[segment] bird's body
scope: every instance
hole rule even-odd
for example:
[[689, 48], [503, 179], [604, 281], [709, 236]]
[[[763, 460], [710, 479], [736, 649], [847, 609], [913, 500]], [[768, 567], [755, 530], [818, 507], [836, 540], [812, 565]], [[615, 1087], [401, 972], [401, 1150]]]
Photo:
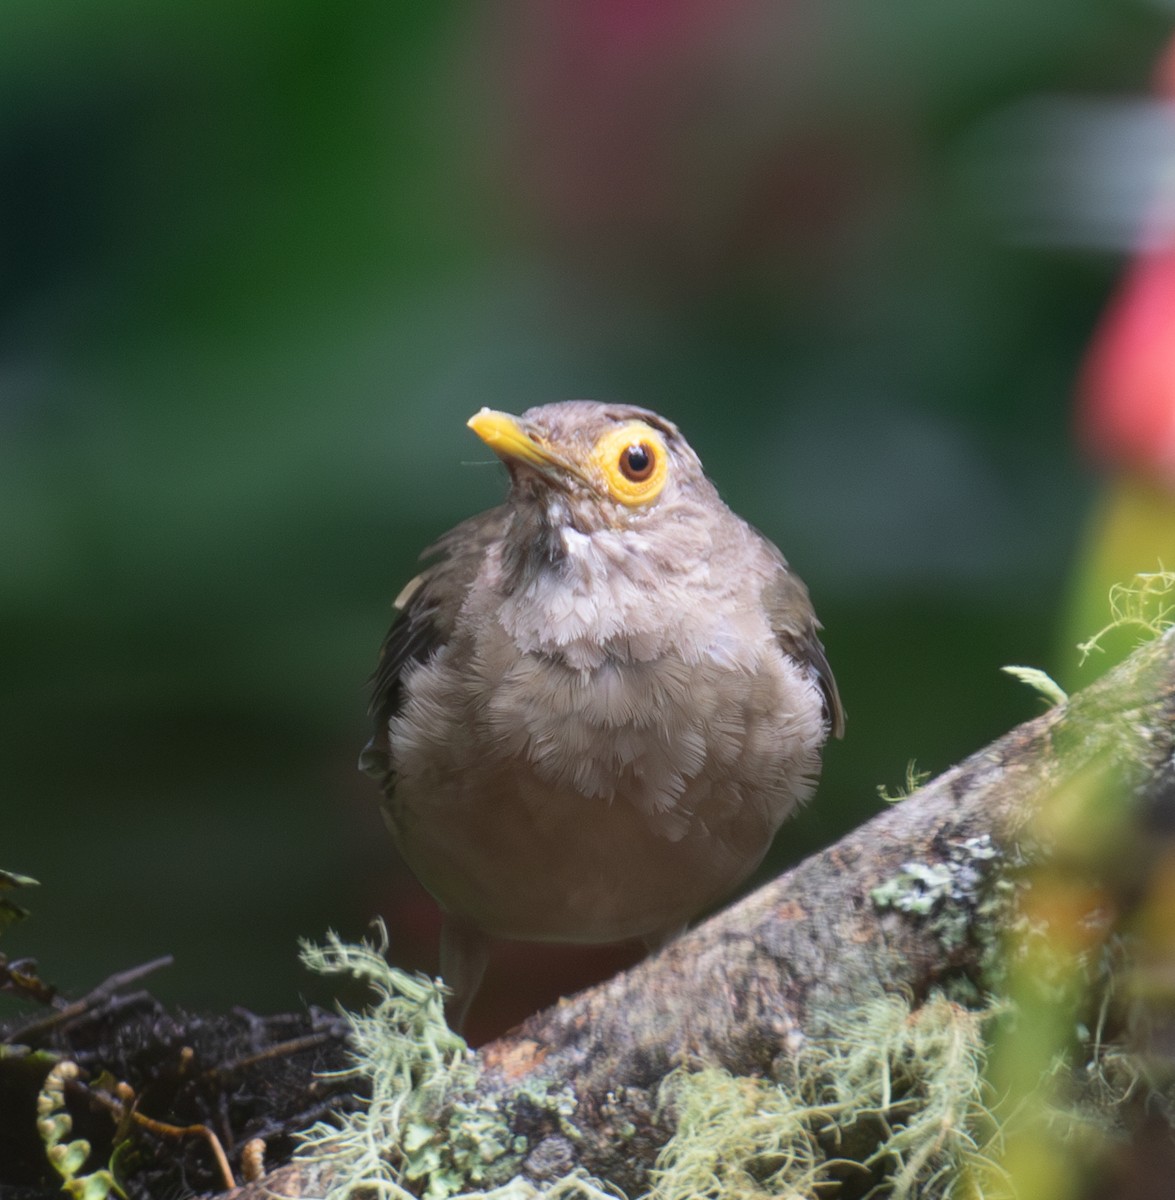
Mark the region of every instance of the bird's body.
[[[483, 412], [470, 423], [512, 468], [508, 503], [456, 527], [434, 548], [437, 559], [404, 592], [376, 674], [373, 737], [363, 762], [385, 784], [387, 820], [401, 853], [462, 934], [449, 936], [450, 958], [467, 959], [480, 934], [564, 942], [662, 941], [732, 890], [759, 864], [780, 823], [814, 787], [822, 743], [844, 720], [806, 592], [775, 547], [725, 507], [675, 427], [644, 410], [572, 401], [531, 410], [520, 420]], [[449, 966], [465, 985], [478, 966], [458, 961]], [[660, 479], [636, 479], [654, 459]]]

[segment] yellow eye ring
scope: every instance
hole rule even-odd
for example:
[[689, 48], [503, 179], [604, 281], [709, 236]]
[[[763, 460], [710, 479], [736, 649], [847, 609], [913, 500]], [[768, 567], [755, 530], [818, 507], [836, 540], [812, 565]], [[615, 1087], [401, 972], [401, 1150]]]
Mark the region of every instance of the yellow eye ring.
[[667, 481], [669, 465], [667, 448], [660, 434], [645, 422], [633, 421], [609, 431], [596, 444], [591, 454], [591, 462], [602, 477], [613, 499], [629, 507], [635, 507], [649, 503], [659, 495]]

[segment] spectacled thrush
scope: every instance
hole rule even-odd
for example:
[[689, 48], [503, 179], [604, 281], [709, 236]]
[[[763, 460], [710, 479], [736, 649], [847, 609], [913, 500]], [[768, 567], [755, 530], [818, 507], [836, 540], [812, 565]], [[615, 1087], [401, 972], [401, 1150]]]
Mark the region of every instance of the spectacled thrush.
[[640, 939], [655, 948], [737, 887], [759, 864], [781, 823], [814, 789], [824, 741], [843, 734], [844, 714], [807, 590], [775, 546], [726, 507], [676, 425], [646, 409], [576, 400], [532, 408], [519, 418], [483, 408], [468, 424], [509, 468], [507, 502], [457, 525], [424, 554], [433, 561], [401, 591], [374, 677], [371, 736], [360, 765], [383, 786], [385, 816], [399, 851], [444, 911], [440, 972], [454, 992], [451, 1010], [459, 1027], [484, 973], [489, 937], [587, 943]]

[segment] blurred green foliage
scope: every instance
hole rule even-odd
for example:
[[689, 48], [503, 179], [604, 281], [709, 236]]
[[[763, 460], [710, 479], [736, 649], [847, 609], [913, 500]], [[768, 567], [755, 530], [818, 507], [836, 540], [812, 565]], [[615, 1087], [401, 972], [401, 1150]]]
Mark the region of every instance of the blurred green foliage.
[[32, 919], [5, 936], [67, 990], [167, 951], [179, 962], [157, 991], [190, 1004], [287, 1005], [302, 986], [294, 939], [333, 926], [354, 937], [386, 900], [391, 861], [369, 785], [353, 771], [364, 733], [364, 685], [395, 596], [423, 546], [458, 519], [499, 499], [504, 481], [462, 424], [482, 404], [514, 410], [561, 397], [621, 398], [660, 410], [681, 424], [731, 505], [778, 542], [810, 584], [849, 713], [847, 741], [830, 749], [819, 799], [781, 838], [771, 870], [830, 840], [877, 808], [876, 784], [899, 782], [910, 758], [936, 772], [1038, 708], [1033, 696], [998, 672], [1005, 662], [1065, 669], [1077, 656], [1056, 637], [1092, 480], [1076, 459], [1069, 432], [1072, 375], [1117, 267], [1113, 259], [1012, 246], [972, 188], [971, 131], [1016, 100], [1045, 92], [1140, 93], [1170, 23], [1159, 9], [1126, 0], [963, 3], [620, 4], [393, 5], [373, 0], [228, 3], [7, 0], [0, 15], [0, 699], [3, 862], [42, 881]]

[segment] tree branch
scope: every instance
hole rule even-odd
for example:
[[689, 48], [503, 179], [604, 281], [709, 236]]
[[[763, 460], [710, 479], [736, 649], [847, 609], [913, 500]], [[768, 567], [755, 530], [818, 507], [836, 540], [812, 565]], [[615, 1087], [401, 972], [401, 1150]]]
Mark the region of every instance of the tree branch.
[[[499, 1184], [517, 1172], [540, 1184], [579, 1168], [635, 1194], [645, 1189], [658, 1150], [673, 1132], [673, 1117], [658, 1108], [658, 1084], [678, 1066], [719, 1065], [738, 1075], [771, 1076], [784, 1057], [829, 1035], [839, 1018], [880, 995], [899, 993], [917, 1005], [936, 987], [975, 1001], [990, 988], [993, 950], [1011, 918], [1010, 890], [999, 882], [1050, 853], [1035, 823], [1048, 796], [1091, 773], [1119, 781], [1115, 795], [1144, 821], [1161, 814], [1169, 826], [1175, 803], [1175, 631], [1169, 631], [1094, 685], [1008, 734], [850, 834], [679, 939], [631, 970], [540, 1013], [479, 1052], [473, 1097], [494, 1109], [525, 1151], [502, 1161], [502, 1179], [489, 1166], [484, 1179]], [[240, 1199], [322, 1193], [321, 1168], [295, 1164], [235, 1193]]]

